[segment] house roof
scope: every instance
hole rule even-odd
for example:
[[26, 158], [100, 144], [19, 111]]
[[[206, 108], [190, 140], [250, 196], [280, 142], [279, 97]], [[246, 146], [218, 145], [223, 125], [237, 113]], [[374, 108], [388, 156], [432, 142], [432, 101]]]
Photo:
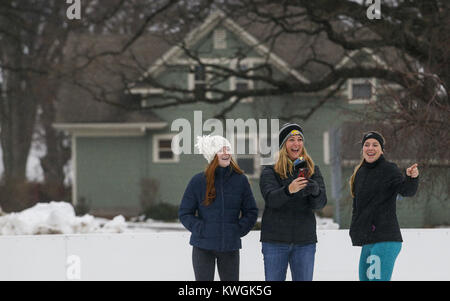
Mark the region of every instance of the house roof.
[[[194, 45], [219, 25], [223, 26], [237, 36], [253, 50], [257, 52], [263, 57], [267, 58], [268, 63], [272, 64], [281, 70], [302, 82], [310, 82], [307, 78], [288, 64], [275, 52], [262, 43], [249, 32], [234, 21], [227, 17], [220, 11], [215, 11], [199, 26], [187, 34], [187, 35], [183, 42], [188, 48], [192, 47]], [[183, 54], [183, 49], [176, 45], [174, 45], [162, 56], [155, 61], [143, 75], [141, 79], [144, 78], [150, 74], [153, 75], [157, 74], [162, 69], [164, 69], [166, 62], [170, 62], [174, 57], [178, 57]]]
[[[154, 113], [127, 109], [123, 107], [139, 108], [139, 99], [132, 97], [123, 92], [130, 88], [129, 79], [142, 79], [147, 74], [160, 71], [164, 66], [164, 62], [171, 58], [181, 54], [180, 48], [169, 42], [167, 38], [156, 33], [143, 35], [120, 55], [104, 55], [94, 60], [86, 67], [78, 71], [70, 80], [64, 82], [58, 95], [59, 99], [56, 118], [58, 123], [107, 122], [159, 122], [163, 120]], [[325, 65], [313, 63], [304, 66], [306, 60], [314, 54], [333, 65], [338, 65], [350, 60], [344, 50], [323, 36], [305, 36], [301, 38], [293, 38], [288, 34], [280, 35], [275, 42], [269, 45], [265, 42], [267, 37], [272, 31], [269, 24], [258, 22], [248, 22], [244, 19], [232, 20], [226, 17], [220, 12], [216, 12], [208, 17], [204, 22], [187, 34], [185, 42], [192, 45], [220, 24], [239, 36], [247, 44], [261, 55], [267, 57], [269, 62], [275, 65], [296, 80], [306, 82], [318, 80], [329, 71]], [[126, 35], [72, 35], [67, 45], [65, 57], [70, 64], [69, 68], [75, 65], [80, 66], [90, 58], [102, 53], [118, 51], [128, 42], [130, 37]], [[138, 80], [133, 87], [141, 87]], [[112, 106], [106, 102], [111, 102], [119, 105]]]

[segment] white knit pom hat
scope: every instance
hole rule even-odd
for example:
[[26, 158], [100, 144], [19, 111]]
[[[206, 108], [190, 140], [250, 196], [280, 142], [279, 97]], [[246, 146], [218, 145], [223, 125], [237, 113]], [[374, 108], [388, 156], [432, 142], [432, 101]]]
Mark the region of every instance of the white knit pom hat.
[[231, 155], [231, 145], [229, 141], [225, 138], [217, 135], [213, 136], [207, 135], [205, 136], [197, 136], [197, 142], [195, 145], [199, 151], [205, 158], [210, 164], [213, 159], [215, 155], [222, 150], [224, 146], [229, 148], [229, 152]]

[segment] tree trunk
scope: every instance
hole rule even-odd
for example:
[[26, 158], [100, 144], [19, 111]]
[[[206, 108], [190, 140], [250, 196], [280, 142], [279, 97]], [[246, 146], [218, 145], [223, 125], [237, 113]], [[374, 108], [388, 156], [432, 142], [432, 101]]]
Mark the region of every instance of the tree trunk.
[[34, 98], [30, 91], [27, 82], [22, 76], [12, 73], [7, 73], [8, 76], [3, 75], [6, 80], [8, 88], [7, 93], [3, 93], [0, 106], [1, 128], [0, 139], [3, 153], [5, 193], [2, 196], [2, 207], [7, 211], [14, 211], [24, 209], [30, 201], [26, 187], [26, 167], [30, 149], [36, 116], [36, 103]]
[[67, 197], [65, 193], [64, 182], [65, 176], [64, 171], [64, 167], [70, 158], [70, 146], [64, 144], [64, 140], [68, 138], [66, 136], [63, 132], [59, 132], [54, 129], [52, 125], [55, 120], [56, 108], [55, 110], [56, 98], [50, 94], [49, 96], [41, 101], [42, 107], [41, 121], [44, 131], [44, 136], [47, 154], [41, 159], [41, 166], [44, 173], [44, 177], [46, 197], [49, 200], [63, 200]]

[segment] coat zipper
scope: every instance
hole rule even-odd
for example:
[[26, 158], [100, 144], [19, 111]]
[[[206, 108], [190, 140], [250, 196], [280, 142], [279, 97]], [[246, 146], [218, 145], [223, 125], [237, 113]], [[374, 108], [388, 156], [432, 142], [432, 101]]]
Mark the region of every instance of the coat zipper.
[[225, 202], [224, 198], [223, 187], [224, 177], [221, 173], [221, 187], [222, 205], [222, 248], [220, 249], [224, 250], [225, 246], [225, 240], [224, 235], [225, 237], [224, 226], [224, 210], [225, 212], [224, 203]]

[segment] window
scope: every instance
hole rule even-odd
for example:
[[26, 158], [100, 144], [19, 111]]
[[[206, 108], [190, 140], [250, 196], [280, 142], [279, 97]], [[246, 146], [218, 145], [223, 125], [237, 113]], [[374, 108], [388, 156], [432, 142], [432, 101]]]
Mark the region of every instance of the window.
[[[245, 91], [249, 90], [250, 81], [249, 80], [244, 78], [236, 77], [235, 80], [235, 89], [238, 91]], [[242, 64], [238, 66], [238, 70], [244, 73], [249, 69], [248, 65], [246, 64]]]
[[237, 136], [235, 139], [236, 143], [234, 147], [234, 157], [236, 161], [239, 166], [245, 173], [249, 178], [253, 178], [258, 177], [260, 172], [257, 148], [257, 140], [255, 136], [251, 138], [243, 136]]
[[216, 29], [214, 32], [213, 40], [214, 42], [214, 49], [226, 49], [227, 46], [226, 41], [226, 30], [222, 29]]
[[246, 157], [238, 157], [237, 160], [237, 162], [241, 169], [244, 170], [247, 175], [252, 176], [250, 175], [255, 175], [255, 160], [254, 158]]
[[179, 156], [174, 154], [171, 147], [173, 135], [168, 134], [170, 135], [155, 135], [153, 138], [153, 161], [156, 162], [165, 163], [163, 162], [170, 163], [174, 163], [179, 161]]
[[374, 94], [375, 80], [363, 79], [351, 79], [348, 84], [349, 84], [348, 92], [349, 98], [350, 103], [367, 103], [370, 101], [374, 100]]
[[[232, 77], [230, 81], [231, 85], [230, 89], [233, 91], [246, 91], [252, 89], [254, 85], [252, 80], [250, 80], [245, 78], [237, 77]], [[250, 62], [246, 63], [242, 63], [235, 67], [239, 71], [250, 76], [253, 74], [252, 71], [247, 72], [251, 67], [251, 66]], [[253, 98], [246, 98], [241, 100], [241, 102], [252, 102]], [[233, 102], [236, 99], [232, 99]]]
[[208, 69], [204, 66], [200, 65], [191, 65], [190, 70], [188, 74], [188, 89], [193, 92], [193, 97], [198, 100], [201, 100], [206, 98], [211, 99], [212, 97], [212, 93], [207, 91], [208, 88], [210, 88], [209, 77], [210, 77], [207, 73]]
[[202, 66], [198, 65], [194, 67], [194, 88], [193, 86], [194, 94], [195, 98], [199, 99], [203, 99], [205, 98], [206, 84], [206, 71], [204, 66]]
[[352, 90], [352, 99], [370, 99], [372, 95], [371, 90], [371, 84], [369, 83], [353, 83]]

